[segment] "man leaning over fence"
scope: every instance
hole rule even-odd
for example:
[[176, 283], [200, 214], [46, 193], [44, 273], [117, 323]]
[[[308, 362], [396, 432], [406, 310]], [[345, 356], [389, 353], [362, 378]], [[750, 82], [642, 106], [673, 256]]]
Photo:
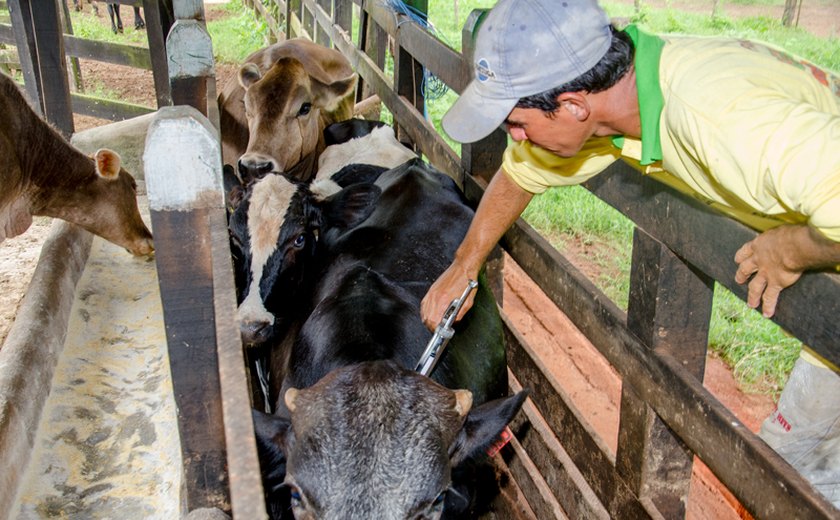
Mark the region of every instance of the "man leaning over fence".
[[[432, 328], [450, 301], [459, 295], [469, 279], [475, 279], [488, 254], [534, 196], [550, 187], [581, 184], [621, 157], [634, 163], [645, 173], [705, 200], [763, 232], [738, 250], [736, 282], [748, 284], [748, 304], [772, 317], [781, 291], [796, 282], [803, 271], [840, 265], [840, 81], [830, 74], [762, 44], [732, 39], [653, 36], [632, 25], [618, 32], [594, 0], [500, 0], [480, 26], [475, 45], [475, 78], [443, 119], [444, 131], [462, 143], [478, 141], [503, 124], [514, 142], [506, 149], [500, 173], [493, 178], [481, 201], [474, 220], [451, 265], [434, 284], [422, 302], [423, 321]], [[840, 379], [837, 368], [805, 347], [781, 396], [777, 411], [763, 423], [760, 436], [836, 505], [840, 508]]]

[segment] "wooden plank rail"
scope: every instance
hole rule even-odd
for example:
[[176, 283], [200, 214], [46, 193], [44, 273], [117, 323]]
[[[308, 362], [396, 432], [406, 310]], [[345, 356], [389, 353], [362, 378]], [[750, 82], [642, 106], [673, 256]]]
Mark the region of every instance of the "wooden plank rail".
[[[621, 374], [623, 388], [617, 453], [613, 454], [600, 442], [521, 336], [508, 323], [507, 334], [513, 390], [520, 384], [532, 388], [531, 402], [513, 426], [517, 438], [506, 454], [508, 465], [537, 517], [683, 518], [693, 456], [697, 454], [756, 518], [834, 518], [837, 511], [757, 436], [753, 434], [702, 386], [713, 287], [716, 280], [744, 300], [747, 288], [734, 282], [734, 251], [757, 234], [703, 203], [642, 175], [621, 161], [584, 185], [636, 223], [628, 313], [621, 310], [521, 219], [504, 235], [501, 245]], [[460, 183], [469, 201], [476, 205], [499, 162], [507, 138], [499, 131], [480, 143], [462, 146], [460, 158], [416, 108], [416, 94], [397, 77], [392, 78], [382, 70], [388, 41], [377, 30], [392, 38], [396, 62], [407, 59], [426, 68], [459, 93], [471, 79], [471, 36], [483, 13], [472, 12], [464, 29], [464, 52], [457, 53], [412, 22], [379, 3], [356, 0], [335, 13], [335, 18], [317, 0], [292, 0], [286, 5], [288, 35], [325, 33], [357, 70], [364, 88], [377, 95], [393, 115], [396, 124], [431, 162]], [[832, 362], [840, 363], [840, 351], [834, 343], [840, 335], [840, 275], [808, 272], [794, 287], [787, 289], [773, 320]], [[358, 42], [352, 42], [350, 27], [354, 17], [360, 26]], [[553, 496], [548, 496], [533, 472], [538, 471]], [[653, 332], [667, 329], [667, 342]], [[555, 503], [564, 509], [562, 514], [553, 509]]]
[[[78, 97], [65, 88], [67, 74], [64, 57], [87, 59], [148, 70], [152, 70], [158, 107], [172, 104], [167, 68], [164, 37], [169, 31], [172, 20], [171, 13], [164, 13], [167, 3], [159, 4], [157, 0], [119, 0], [108, 2], [144, 8], [149, 46], [143, 47], [90, 40], [55, 31], [56, 39], [36, 45], [36, 38], [51, 37], [49, 27], [58, 22], [58, 14], [48, 2], [37, 9], [32, 9], [30, 0], [11, 0], [11, 6], [15, 13], [10, 24], [0, 24], [0, 43], [17, 46], [26, 89], [30, 98], [38, 100], [40, 109], [49, 108], [44, 115], [67, 135], [72, 134], [72, 113], [108, 119], [114, 121], [124, 120], [149, 111], [142, 111], [135, 105], [115, 100], [96, 101], [92, 96]], [[12, 26], [19, 28], [17, 34]]]

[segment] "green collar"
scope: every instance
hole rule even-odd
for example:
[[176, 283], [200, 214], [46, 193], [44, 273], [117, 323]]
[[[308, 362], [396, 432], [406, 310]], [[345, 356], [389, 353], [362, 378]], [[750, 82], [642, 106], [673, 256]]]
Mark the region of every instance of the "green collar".
[[[664, 102], [659, 82], [659, 67], [661, 52], [665, 42], [660, 38], [654, 35], [647, 34], [634, 25], [629, 25], [624, 30], [634, 43], [635, 49], [634, 61], [641, 123], [641, 144], [642, 148], [640, 164], [647, 165], [662, 160], [662, 153], [659, 130], [659, 122]], [[624, 143], [624, 136], [617, 136], [612, 139], [613, 144], [618, 148], [622, 148]]]

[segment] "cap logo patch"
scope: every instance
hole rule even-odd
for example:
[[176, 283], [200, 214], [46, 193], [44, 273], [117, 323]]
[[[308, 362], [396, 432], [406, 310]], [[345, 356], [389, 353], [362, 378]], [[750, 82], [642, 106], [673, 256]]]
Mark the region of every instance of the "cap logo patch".
[[481, 82], [485, 82], [493, 77], [493, 80], [496, 76], [493, 70], [491, 70], [490, 66], [486, 59], [483, 58], [476, 62], [476, 78]]

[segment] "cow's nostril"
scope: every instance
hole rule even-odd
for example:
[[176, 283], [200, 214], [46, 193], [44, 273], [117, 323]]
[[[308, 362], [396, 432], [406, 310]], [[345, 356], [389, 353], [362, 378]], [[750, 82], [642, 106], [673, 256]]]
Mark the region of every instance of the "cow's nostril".
[[238, 168], [240, 177], [246, 185], [247, 184], [261, 178], [274, 170], [274, 165], [272, 161], [257, 161], [240, 159], [238, 163]]
[[258, 345], [267, 341], [270, 331], [270, 324], [265, 321], [249, 321], [240, 324], [240, 331], [243, 344], [248, 345]]

